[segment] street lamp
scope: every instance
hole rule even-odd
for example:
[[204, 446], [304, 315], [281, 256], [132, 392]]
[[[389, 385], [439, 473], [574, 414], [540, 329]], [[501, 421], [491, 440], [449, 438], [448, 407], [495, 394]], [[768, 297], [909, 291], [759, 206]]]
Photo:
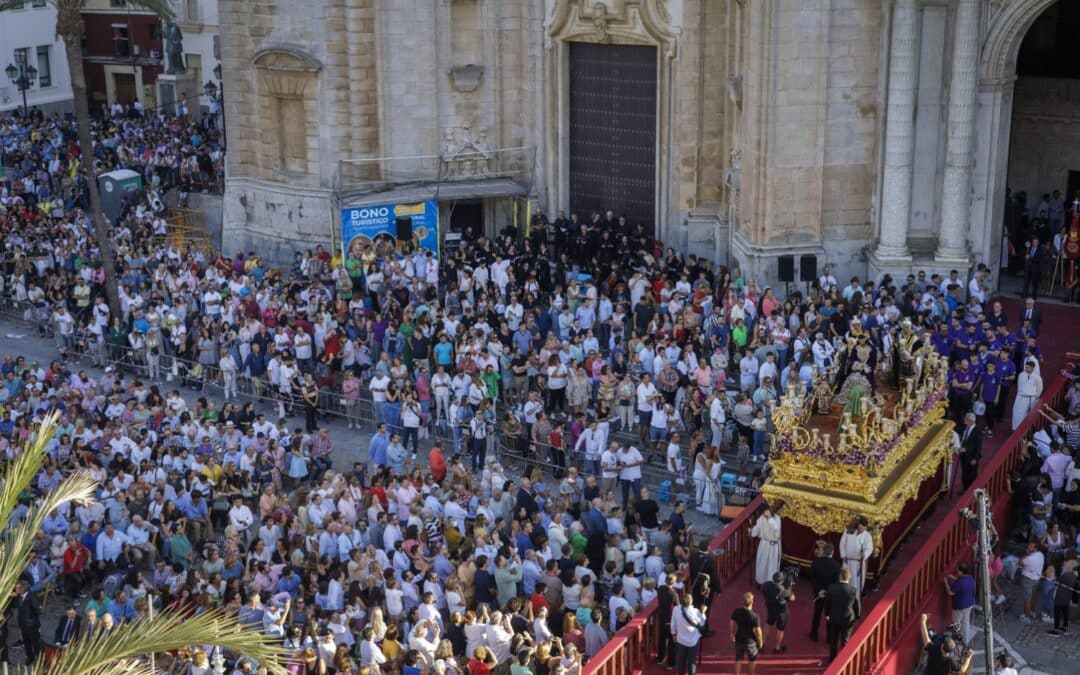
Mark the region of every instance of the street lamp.
[[11, 64], [4, 70], [11, 81], [18, 89], [22, 93], [23, 105], [23, 113], [24, 117], [28, 116], [27, 94], [26, 93], [33, 85], [38, 73], [37, 69], [23, 61], [19, 61], [18, 65]]

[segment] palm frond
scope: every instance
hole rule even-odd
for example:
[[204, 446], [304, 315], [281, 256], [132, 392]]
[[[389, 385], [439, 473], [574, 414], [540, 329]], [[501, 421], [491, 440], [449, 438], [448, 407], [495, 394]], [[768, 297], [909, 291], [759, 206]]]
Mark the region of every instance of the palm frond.
[[172, 21], [175, 17], [175, 13], [169, 0], [128, 0], [128, 4], [134, 9], [138, 9], [152, 12], [164, 21]]
[[[17, 527], [9, 528], [0, 539], [0, 589], [12, 589], [22, 574], [36, 535], [42, 528], [45, 518], [50, 511], [70, 501], [88, 501], [93, 500], [95, 481], [86, 474], [79, 473], [65, 480], [54, 490], [43, 497], [41, 503], [30, 508], [25, 519]], [[33, 441], [26, 444], [13, 461], [7, 465], [0, 493], [0, 519], [6, 523], [10, 521], [11, 514], [21, 495], [25, 494], [44, 462], [48, 445], [56, 431], [57, 413], [52, 413], [44, 419]], [[6, 608], [11, 593], [0, 593], [0, 615]]]
[[260, 631], [243, 628], [235, 615], [220, 609], [200, 614], [166, 612], [155, 616], [153, 620], [136, 621], [116, 628], [106, 635], [100, 634], [73, 643], [56, 665], [47, 668], [39, 662], [34, 672], [51, 675], [128, 675], [150, 671], [136, 661], [147, 654], [167, 652], [195, 645], [212, 645], [253, 658], [271, 672], [284, 673], [285, 649], [272, 643]]

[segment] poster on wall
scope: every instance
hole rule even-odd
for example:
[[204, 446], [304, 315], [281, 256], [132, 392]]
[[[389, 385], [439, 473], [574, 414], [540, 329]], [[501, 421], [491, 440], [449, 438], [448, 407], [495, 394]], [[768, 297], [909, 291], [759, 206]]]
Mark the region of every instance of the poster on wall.
[[345, 257], [361, 257], [372, 249], [379, 258], [392, 253], [405, 256], [419, 249], [432, 251], [438, 260], [439, 254], [438, 208], [437, 201], [429, 200], [420, 203], [349, 207], [342, 210], [342, 244]]

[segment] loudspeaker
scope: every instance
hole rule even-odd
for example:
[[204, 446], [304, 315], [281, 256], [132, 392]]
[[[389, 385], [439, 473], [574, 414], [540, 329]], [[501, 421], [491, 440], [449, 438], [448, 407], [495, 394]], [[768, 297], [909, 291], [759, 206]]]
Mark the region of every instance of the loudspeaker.
[[800, 280], [803, 282], [813, 282], [817, 277], [817, 260], [816, 255], [809, 254], [807, 255], [802, 255], [800, 259]]
[[405, 217], [407, 218], [396, 218], [396, 237], [399, 243], [410, 243], [412, 236], [412, 218]]
[[794, 259], [794, 255], [784, 255], [778, 257], [778, 272], [780, 281], [786, 283], [790, 283], [795, 281]]

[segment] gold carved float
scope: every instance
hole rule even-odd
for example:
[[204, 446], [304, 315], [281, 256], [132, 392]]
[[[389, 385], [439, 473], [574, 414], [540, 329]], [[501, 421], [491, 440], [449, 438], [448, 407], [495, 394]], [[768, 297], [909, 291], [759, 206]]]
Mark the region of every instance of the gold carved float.
[[[872, 391], [866, 369], [851, 368], [841, 388], [836, 386], [836, 366], [816, 374], [811, 392], [807, 393], [793, 381], [771, 414], [775, 430], [770, 459], [772, 475], [761, 491], [769, 502], [783, 501], [783, 516], [821, 535], [842, 532], [858, 515], [867, 518], [877, 552], [890, 552], [899, 541], [882, 542], [882, 532], [899, 519], [904, 508], [951, 457], [952, 423], [947, 418], [948, 364], [929, 346], [906, 352], [902, 337], [897, 350], [879, 363], [876, 392]], [[857, 351], [864, 343], [857, 333], [837, 354], [858, 356]], [[891, 358], [901, 358], [901, 376], [895, 386], [888, 385]]]

